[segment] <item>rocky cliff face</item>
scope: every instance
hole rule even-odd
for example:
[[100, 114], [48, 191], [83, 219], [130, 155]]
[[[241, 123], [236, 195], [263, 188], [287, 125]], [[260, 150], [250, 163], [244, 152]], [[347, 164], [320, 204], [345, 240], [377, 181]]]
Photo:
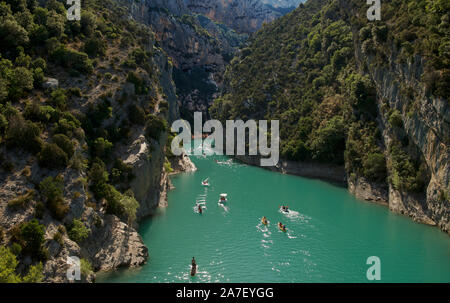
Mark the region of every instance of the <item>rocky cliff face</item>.
[[[412, 142], [410, 143], [425, 161], [431, 177], [426, 187], [426, 192], [422, 194], [414, 194], [402, 192], [394, 188], [390, 181], [389, 186], [389, 208], [395, 212], [405, 214], [420, 222], [432, 225], [436, 225], [446, 232], [450, 232], [450, 205], [448, 200], [443, 197], [442, 193], [447, 192], [449, 188], [450, 160], [449, 142], [450, 124], [450, 110], [447, 100], [427, 95], [421, 78], [424, 70], [424, 59], [420, 56], [416, 56], [410, 61], [401, 64], [395, 63], [397, 58], [394, 54], [390, 59], [390, 68], [381, 68], [369, 69], [370, 74], [376, 84], [377, 88], [380, 111], [383, 105], [387, 104], [401, 113], [404, 124], [404, 130]], [[381, 115], [380, 126], [383, 130], [384, 144], [389, 147], [394, 139], [398, 139], [395, 132], [388, 126], [387, 115]], [[409, 87], [414, 90], [414, 99], [411, 99], [401, 91], [401, 85]], [[370, 58], [366, 64], [370, 66]]]
[[186, 0], [186, 6], [190, 11], [204, 15], [213, 20], [225, 24], [238, 32], [249, 34], [259, 29], [263, 23], [268, 23], [281, 16], [281, 13], [272, 10], [266, 6], [259, 0], [227, 0], [223, 1], [211, 0]]
[[216, 96], [221, 85], [226, 66], [232, 58], [237, 47], [247, 40], [248, 35], [259, 29], [263, 23], [267, 23], [283, 15], [286, 11], [279, 11], [264, 4], [259, 0], [229, 0], [225, 1], [211, 0], [173, 0], [163, 1], [155, 0], [131, 1], [122, 1], [130, 7], [133, 18], [150, 25], [155, 31], [159, 44], [172, 60], [174, 67], [174, 76], [183, 118], [190, 120], [194, 111], [202, 111], [207, 116], [208, 109]]

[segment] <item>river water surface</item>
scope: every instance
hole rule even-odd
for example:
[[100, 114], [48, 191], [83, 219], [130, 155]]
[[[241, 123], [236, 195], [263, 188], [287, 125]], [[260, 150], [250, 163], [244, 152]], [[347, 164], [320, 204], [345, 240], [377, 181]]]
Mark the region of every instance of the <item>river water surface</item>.
[[[192, 155], [192, 159], [198, 168], [198, 172], [179, 175], [171, 178], [176, 189], [168, 193], [168, 207], [157, 211], [157, 215], [140, 224], [140, 233], [149, 249], [150, 259], [143, 268], [122, 270], [98, 276], [98, 282], [367, 282], [366, 272], [369, 267], [366, 263], [367, 257], [376, 256], [381, 259], [381, 282], [450, 282], [450, 237], [438, 229], [413, 222], [408, 218], [389, 212], [387, 207], [358, 200], [348, 193], [346, 189], [325, 182], [271, 172], [257, 167], [248, 166], [219, 156], [203, 158]], [[195, 278], [190, 277], [190, 263], [193, 256], [197, 259], [198, 273]], [[218, 205], [220, 193], [228, 193], [228, 201], [225, 206]], [[205, 210], [201, 215], [193, 211], [197, 202], [203, 203]], [[281, 204], [289, 205], [291, 212], [285, 215], [278, 210]], [[277, 227], [277, 221], [287, 225], [287, 233], [281, 232]], [[266, 216], [270, 222], [267, 227], [260, 225], [261, 216]], [[202, 187], [201, 181], [209, 177], [210, 187]]]

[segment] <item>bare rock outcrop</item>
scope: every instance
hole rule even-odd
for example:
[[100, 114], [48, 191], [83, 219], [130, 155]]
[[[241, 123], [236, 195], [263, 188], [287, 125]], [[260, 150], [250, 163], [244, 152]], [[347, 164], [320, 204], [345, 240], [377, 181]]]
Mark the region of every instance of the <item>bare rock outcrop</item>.
[[122, 267], [136, 267], [145, 263], [148, 258], [148, 249], [144, 244], [141, 237], [136, 230], [120, 220], [115, 216], [111, 215], [107, 215], [104, 220], [102, 227], [95, 230], [83, 246], [82, 252], [89, 254], [94, 269], [104, 271], [113, 270]]

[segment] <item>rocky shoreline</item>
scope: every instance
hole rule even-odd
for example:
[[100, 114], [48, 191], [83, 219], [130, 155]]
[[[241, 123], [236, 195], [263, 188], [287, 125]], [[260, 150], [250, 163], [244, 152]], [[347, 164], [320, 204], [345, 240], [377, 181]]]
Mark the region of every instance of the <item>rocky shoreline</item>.
[[[281, 159], [279, 163], [276, 167], [262, 167], [271, 171], [278, 172], [284, 174], [288, 174], [295, 175], [308, 178], [319, 179], [325, 180], [334, 183], [344, 186], [347, 184], [345, 168], [341, 166], [329, 164], [324, 164], [308, 162], [298, 162], [286, 160]], [[255, 166], [260, 166], [260, 158], [257, 156], [235, 156], [236, 159], [250, 165]]]
[[[84, 249], [90, 255], [95, 255], [94, 259], [98, 261], [92, 265], [100, 271], [108, 271], [115, 270], [121, 267], [138, 267], [144, 265], [150, 257], [148, 250], [143, 241], [142, 237], [138, 234], [137, 230], [139, 222], [153, 214], [157, 207], [167, 207], [167, 193], [174, 188], [170, 180], [170, 176], [185, 172], [192, 172], [198, 170], [187, 155], [183, 155], [179, 157], [174, 157], [170, 159], [173, 170], [167, 173], [164, 168], [159, 179], [160, 191], [156, 196], [148, 197], [143, 201], [157, 201], [158, 203], [151, 204], [151, 207], [145, 207], [145, 215], [141, 210], [138, 222], [133, 227], [129, 226], [114, 216], [108, 216], [105, 220], [105, 225], [111, 228], [94, 233], [90, 238], [93, 242]], [[95, 282], [95, 276], [93, 275], [87, 282]], [[101, 247], [96, 252], [93, 248]]]

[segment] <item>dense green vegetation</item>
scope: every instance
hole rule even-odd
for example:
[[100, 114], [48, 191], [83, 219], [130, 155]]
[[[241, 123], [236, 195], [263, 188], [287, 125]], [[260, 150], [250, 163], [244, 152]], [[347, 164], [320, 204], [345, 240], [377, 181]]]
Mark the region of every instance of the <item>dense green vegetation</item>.
[[[86, 201], [86, 206], [98, 211], [105, 202], [107, 213], [116, 215], [130, 224], [136, 219], [138, 204], [130, 187], [130, 183], [134, 178], [131, 167], [118, 158], [117, 149], [127, 143], [134, 131], [138, 128], [151, 139], [158, 140], [167, 129], [168, 104], [165, 100], [159, 80], [161, 71], [157, 68], [165, 54], [155, 44], [155, 36], [150, 28], [127, 17], [127, 8], [112, 0], [83, 0], [81, 21], [68, 21], [66, 15], [66, 0], [0, 0], [0, 173], [13, 173], [22, 165], [19, 161], [26, 161], [26, 167], [17, 173], [27, 179], [30, 188], [8, 201], [8, 212], [21, 212], [33, 207], [32, 217], [14, 227], [2, 230], [0, 242], [6, 239], [8, 248], [17, 258], [10, 258], [4, 269], [2, 264], [0, 270], [0, 281], [30, 281], [34, 282], [37, 270], [43, 272], [36, 262], [45, 262], [48, 256], [44, 240], [45, 227], [42, 223], [50, 221], [48, 216], [62, 228], [53, 237], [63, 247], [66, 224], [68, 237], [80, 244], [92, 233], [85, 218], [67, 218], [73, 200]], [[86, 191], [74, 192], [67, 188], [72, 182], [79, 182]], [[19, 265], [21, 273], [29, 272], [33, 277], [9, 274]], [[86, 275], [93, 271], [91, 266], [86, 259], [83, 266]], [[34, 266], [21, 264], [24, 257], [32, 257]], [[94, 226], [101, 227], [101, 218], [96, 214]], [[77, 181], [70, 178], [78, 174], [84, 176]], [[82, 194], [85, 199], [79, 199]]]
[[43, 268], [42, 263], [34, 266], [31, 266], [27, 274], [24, 276], [17, 274], [16, 269], [19, 263], [16, 256], [11, 251], [11, 250], [4, 246], [0, 246], [0, 283], [17, 283], [21, 282], [28, 283], [34, 283], [41, 282], [43, 278], [42, 273]]
[[[430, 94], [448, 99], [449, 78], [449, 1], [430, 1], [424, 0], [408, 2], [397, 0], [383, 1], [383, 20], [378, 22], [369, 22], [366, 17], [367, 4], [363, 1], [316, 0], [309, 1], [284, 17], [268, 25], [251, 37], [248, 44], [232, 62], [225, 75], [225, 89], [210, 110], [212, 116], [221, 119], [263, 119], [280, 121], [281, 154], [283, 158], [299, 161], [312, 161], [341, 164], [345, 164], [350, 178], [362, 176], [372, 181], [384, 183], [390, 170], [397, 188], [410, 191], [422, 191], [427, 174], [423, 172], [416, 175], [422, 165], [419, 158], [412, 159], [403, 157], [408, 149], [408, 144], [400, 146], [401, 151], [394, 148], [385, 149], [378, 126], [380, 115], [377, 105], [375, 88], [372, 80], [364, 68], [365, 62], [373, 68], [388, 68], [386, 58], [393, 56], [399, 64], [413, 60], [414, 55], [421, 55], [427, 59], [423, 80]], [[393, 109], [387, 118], [389, 126], [395, 133], [402, 133], [403, 121], [401, 113]], [[387, 163], [385, 152], [394, 154], [392, 163]], [[400, 167], [411, 167], [409, 174]]]

